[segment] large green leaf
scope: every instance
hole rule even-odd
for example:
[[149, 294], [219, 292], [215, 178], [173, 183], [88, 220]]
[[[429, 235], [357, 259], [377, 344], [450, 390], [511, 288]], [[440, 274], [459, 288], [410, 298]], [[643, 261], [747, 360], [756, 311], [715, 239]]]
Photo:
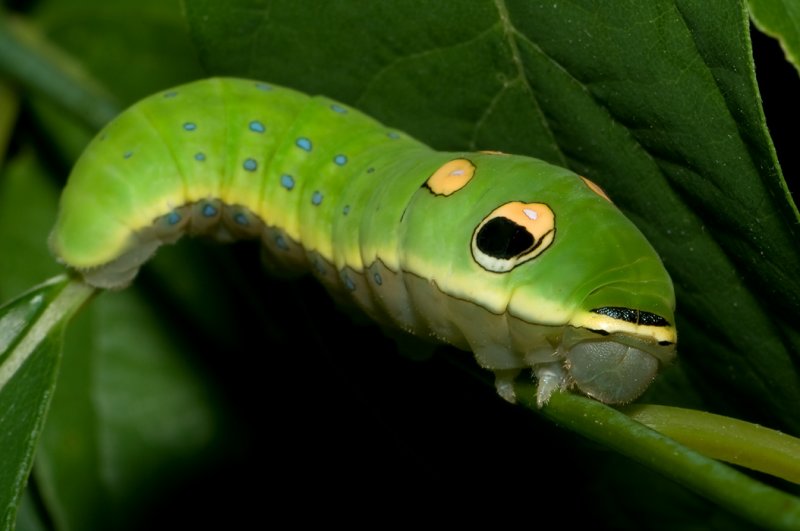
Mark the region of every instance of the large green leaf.
[[12, 159], [0, 172], [0, 258], [0, 301], [5, 301], [61, 272], [62, 268], [52, 260], [41, 238], [45, 238], [55, 220], [58, 191], [52, 184], [40, 161], [36, 159], [33, 150], [28, 148]]
[[129, 103], [152, 91], [201, 75], [177, 1], [140, 0], [123, 0], [112, 2], [101, 0], [51, 0], [37, 3], [30, 16], [50, 41], [61, 49], [76, 56], [85, 70], [101, 81], [119, 101]]
[[796, 68], [800, 69], [800, 3], [793, 0], [748, 0], [754, 21], [761, 30], [779, 40], [787, 58]]
[[[186, 9], [204, 61], [211, 72], [252, 76], [339, 98], [442, 149], [497, 149], [525, 153], [567, 165], [598, 182], [652, 240], [674, 278], [679, 306], [680, 362], [693, 385], [715, 409], [800, 433], [800, 380], [795, 369], [800, 353], [800, 259], [796, 210], [787, 193], [760, 108], [749, 44], [747, 14], [743, 2], [670, 0], [635, 3], [485, 1], [462, 4], [435, 2], [365, 3], [327, 3], [312, 9], [307, 3], [241, 1], [222, 4], [200, 0], [185, 0]], [[231, 27], [241, 28], [248, 38], [229, 40]]]
[[17, 506], [27, 479], [55, 385], [64, 328], [70, 316], [93, 292], [93, 288], [61, 278], [43, 285], [0, 307], [0, 427], [0, 444], [4, 450], [0, 462], [0, 527], [5, 530], [12, 528], [16, 520]]

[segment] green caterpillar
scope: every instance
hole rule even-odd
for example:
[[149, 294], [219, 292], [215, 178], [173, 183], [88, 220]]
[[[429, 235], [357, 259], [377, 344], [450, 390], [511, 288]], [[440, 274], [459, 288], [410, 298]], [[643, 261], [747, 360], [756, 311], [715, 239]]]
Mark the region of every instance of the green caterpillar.
[[531, 369], [537, 378], [540, 406], [558, 388], [574, 388], [605, 403], [625, 403], [637, 398], [675, 353], [674, 296], [672, 282], [652, 246], [594, 183], [569, 171], [532, 158], [491, 152], [440, 153], [340, 103], [253, 80], [214, 78], [189, 84], [146, 98], [117, 117], [93, 140], [76, 165], [64, 190], [50, 248], [61, 262], [81, 272], [88, 283], [103, 288], [125, 287], [162, 243], [172, 243], [186, 233], [209, 235], [217, 239], [261, 238], [267, 264], [278, 269], [310, 270], [338, 300], [354, 303], [379, 323], [473, 351], [480, 365], [495, 372], [498, 393], [514, 401], [512, 382], [522, 369]]

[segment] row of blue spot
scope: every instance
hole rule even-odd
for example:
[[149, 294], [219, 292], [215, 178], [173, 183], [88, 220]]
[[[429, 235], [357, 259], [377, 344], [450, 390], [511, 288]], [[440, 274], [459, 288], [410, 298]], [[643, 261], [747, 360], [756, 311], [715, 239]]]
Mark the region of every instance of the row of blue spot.
[[[305, 137], [299, 137], [295, 142], [296, 146], [305, 151], [310, 152], [313, 147], [311, 140]], [[287, 190], [292, 190], [296, 184], [292, 175], [284, 174], [280, 178], [281, 185]], [[257, 120], [252, 120], [248, 125], [249, 130], [258, 133], [263, 133], [267, 130], [263, 123]], [[216, 216], [218, 209], [210, 204], [205, 204], [201, 211], [203, 216], [210, 217]], [[244, 169], [251, 172], [257, 170], [257, 160], [248, 157], [243, 164]], [[283, 250], [288, 250], [289, 246], [282, 234], [275, 237], [276, 246]], [[171, 212], [167, 217], [168, 224], [175, 225], [180, 221], [181, 217], [177, 212]], [[314, 191], [311, 200], [312, 204], [316, 206], [322, 203], [323, 195], [320, 191]], [[348, 290], [353, 291], [357, 288], [352, 279], [343, 272], [344, 281]], [[343, 154], [338, 154], [333, 159], [334, 163], [340, 166], [346, 165], [348, 158]], [[242, 213], [237, 213], [234, 217], [234, 221], [242, 225], [248, 224], [247, 217]], [[330, 108], [336, 113], [347, 114], [347, 108], [337, 104], [331, 104]], [[255, 87], [260, 90], [271, 91], [272, 87], [266, 83], [256, 82]], [[198, 128], [194, 122], [185, 122], [183, 128], [187, 131], [193, 131]], [[199, 152], [194, 155], [195, 160], [202, 162], [206, 160], [206, 156], [203, 152]], [[372, 276], [377, 285], [382, 285], [382, 276], [377, 272]], [[163, 95], [167, 98], [172, 98], [178, 94], [174, 90]], [[344, 205], [342, 215], [349, 215], [350, 205]], [[396, 139], [401, 136], [395, 132], [386, 133], [391, 138]], [[314, 264], [320, 273], [325, 272], [315, 260]], [[124, 154], [125, 159], [132, 157], [133, 152], [129, 151]], [[373, 167], [367, 168], [367, 173], [375, 172]]]
[[[346, 287], [350, 291], [355, 291], [356, 287], [355, 283], [349, 275], [343, 270], [341, 274]], [[318, 258], [314, 257], [312, 261], [312, 267], [321, 275], [325, 275], [326, 271], [322, 266]], [[378, 271], [373, 274], [373, 279], [376, 284], [380, 286], [383, 282], [382, 277]], [[285, 246], [285, 241], [282, 236], [277, 236], [275, 240], [279, 247], [283, 249], [280, 242], [282, 242]]]
[[[266, 83], [261, 82], [257, 82], [253, 85], [258, 89], [264, 91], [269, 91], [274, 90], [272, 86]], [[179, 94], [178, 91], [168, 91], [163, 94], [163, 98], [173, 98]]]
[[[257, 120], [252, 120], [248, 125], [249, 130], [258, 133], [265, 133], [266, 129], [265, 125], [261, 122]], [[184, 130], [189, 131], [195, 131], [197, 128], [197, 124], [193, 122], [185, 122], [182, 126]]]
[[[295, 144], [301, 149], [310, 153], [313, 147], [309, 138], [301, 137], [296, 140]], [[283, 174], [280, 178], [281, 185], [288, 190], [292, 190], [295, 185], [295, 180], [291, 175]], [[248, 125], [249, 129], [254, 132], [261, 133], [265, 132], [266, 128], [263, 123], [257, 120], [252, 120]], [[247, 158], [243, 163], [243, 167], [246, 171], [253, 172], [257, 170], [258, 164], [256, 160], [252, 158]], [[323, 194], [318, 190], [313, 192], [311, 199], [311, 203], [315, 206], [319, 206], [322, 202], [323, 198]], [[343, 154], [339, 154], [334, 157], [333, 162], [337, 165], [342, 166], [346, 164], [348, 160], [347, 156]], [[185, 122], [182, 127], [187, 131], [194, 131], [198, 128], [194, 122]], [[206, 156], [203, 152], [199, 152], [194, 155], [195, 160], [202, 162], [206, 160]], [[335, 112], [346, 113], [346, 109], [340, 106], [334, 104], [330, 106]], [[343, 211], [343, 215], [347, 215], [350, 209], [350, 205], [345, 205]]]
[[[275, 243], [278, 248], [284, 251], [289, 251], [289, 246], [286, 240], [282, 234], [278, 234], [275, 238]], [[206, 217], [212, 217], [216, 215], [218, 211], [212, 204], [205, 204], [200, 212]], [[177, 225], [182, 219], [181, 215], [177, 212], [173, 211], [168, 214], [166, 219], [169, 225]], [[234, 215], [234, 222], [245, 227], [250, 224], [246, 214], [240, 212]], [[350, 291], [355, 291], [356, 286], [353, 280], [344, 272], [343, 277], [346, 288]], [[380, 286], [383, 282], [381, 275], [375, 271], [373, 278], [376, 284]], [[324, 274], [324, 270], [319, 263], [315, 260], [313, 265], [320, 274]]]
[[[343, 272], [342, 276], [346, 287], [350, 291], [356, 291], [356, 286], [354, 282], [350, 277], [350, 276]], [[383, 281], [381, 275], [377, 272], [373, 274], [373, 278], [376, 284], [380, 286]]]
[[[311, 140], [305, 137], [299, 137], [295, 142], [297, 146], [305, 151], [310, 152], [313, 146]], [[260, 120], [252, 120], [248, 125], [249, 130], [258, 133], [263, 133], [267, 130], [265, 126]], [[243, 163], [243, 168], [247, 171], [253, 172], [257, 170], [258, 166], [257, 161], [252, 158], [247, 158]], [[334, 157], [333, 161], [336, 165], [343, 166], [348, 162], [347, 156], [343, 154], [339, 154]], [[339, 114], [345, 114], [348, 112], [346, 108], [338, 104], [330, 104], [330, 109]], [[193, 122], [184, 122], [183, 129], [190, 132], [197, 130], [197, 124]], [[260, 82], [254, 84], [257, 89], [265, 91], [270, 91], [274, 88], [268, 84]], [[197, 152], [194, 157], [197, 161], [201, 162], [206, 160], [206, 155], [202, 152]], [[170, 91], [163, 94], [165, 98], [172, 98], [178, 95], [178, 91]], [[386, 134], [391, 138], [400, 138], [396, 132], [390, 132]], [[131, 150], [124, 153], [124, 158], [128, 159], [132, 157], [133, 153]], [[293, 185], [285, 187], [290, 190]], [[372, 167], [368, 171], [373, 171]], [[105, 133], [102, 138], [105, 139]]]
[[[167, 214], [166, 219], [167, 223], [173, 226], [178, 224], [182, 220], [182, 216], [177, 211], [173, 211]], [[201, 210], [203, 216], [208, 218], [216, 216], [218, 212], [217, 208], [210, 204], [205, 204]], [[245, 226], [249, 225], [249, 221], [248, 216], [244, 213], [240, 212], [233, 215], [234, 222], [240, 225]]]
[[[258, 120], [253, 120], [247, 125], [250, 131], [263, 134], [266, 130], [265, 124]], [[311, 140], [305, 137], [299, 137], [295, 143], [302, 150], [310, 152], [313, 147]], [[280, 177], [282, 187], [291, 191], [295, 185], [294, 178], [290, 175], [285, 174]], [[246, 158], [242, 165], [246, 171], [253, 172], [257, 170], [258, 164], [254, 158]], [[214, 217], [218, 212], [217, 208], [210, 204], [205, 204], [200, 212], [206, 217]], [[167, 215], [166, 221], [171, 225], [176, 225], [182, 220], [181, 215], [174, 211]], [[313, 192], [311, 199], [312, 204], [316, 206], [321, 205], [324, 195], [318, 190]], [[333, 161], [336, 165], [343, 166], [349, 161], [345, 154], [339, 154], [334, 157]], [[247, 225], [249, 222], [246, 215], [238, 212], [234, 217], [234, 221], [241, 225]], [[347, 108], [337, 104], [331, 104], [330, 109], [340, 114], [347, 114]], [[193, 122], [184, 122], [183, 129], [190, 132], [197, 130], [197, 124]], [[254, 84], [258, 90], [268, 91], [273, 90], [271, 86], [265, 83], [258, 82]], [[288, 246], [282, 236], [278, 236], [276, 243], [280, 249], [288, 250]], [[207, 159], [205, 153], [199, 152], [194, 155], [194, 159], [199, 162], [203, 162]], [[165, 98], [172, 98], [178, 95], [178, 91], [171, 91], [163, 94]], [[123, 157], [127, 159], [131, 158], [135, 152], [129, 150], [124, 153]], [[344, 205], [342, 215], [348, 215], [351, 205]], [[346, 277], [346, 283], [351, 290], [356, 288], [350, 279]], [[399, 138], [399, 134], [389, 131], [388, 136], [394, 139]], [[374, 278], [379, 285], [383, 282], [377, 272]], [[367, 172], [372, 173], [375, 168], [369, 168]], [[100, 140], [105, 140], [106, 136], [105, 132]]]

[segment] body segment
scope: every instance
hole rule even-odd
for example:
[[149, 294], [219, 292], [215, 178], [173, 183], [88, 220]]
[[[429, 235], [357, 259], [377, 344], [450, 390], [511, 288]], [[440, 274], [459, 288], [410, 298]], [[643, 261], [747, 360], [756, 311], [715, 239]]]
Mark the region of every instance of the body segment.
[[539, 377], [540, 402], [558, 387], [573, 386], [605, 402], [627, 402], [639, 396], [661, 366], [674, 356], [675, 339], [673, 286], [657, 255], [639, 231], [594, 184], [566, 170], [532, 158], [492, 153], [440, 153], [339, 103], [256, 81], [215, 78], [187, 85], [142, 100], [106, 127], [90, 145], [70, 176], [51, 241], [53, 252], [67, 265], [83, 272], [88, 282], [104, 287], [123, 287], [161, 243], [174, 241], [184, 233], [207, 234], [222, 240], [243, 237], [261, 238], [267, 261], [272, 267], [309, 270], [340, 300], [353, 303], [381, 323], [473, 351], [481, 365], [496, 372], [500, 394], [512, 400], [510, 382], [519, 370], [532, 369]]

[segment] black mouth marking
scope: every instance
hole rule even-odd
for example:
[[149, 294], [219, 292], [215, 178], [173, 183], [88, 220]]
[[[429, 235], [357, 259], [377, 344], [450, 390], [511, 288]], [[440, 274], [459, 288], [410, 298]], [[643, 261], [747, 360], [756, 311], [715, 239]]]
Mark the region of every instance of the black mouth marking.
[[670, 323], [662, 317], [653, 313], [624, 307], [603, 307], [590, 310], [591, 312], [632, 323], [642, 325], [663, 327], [670, 326]]

